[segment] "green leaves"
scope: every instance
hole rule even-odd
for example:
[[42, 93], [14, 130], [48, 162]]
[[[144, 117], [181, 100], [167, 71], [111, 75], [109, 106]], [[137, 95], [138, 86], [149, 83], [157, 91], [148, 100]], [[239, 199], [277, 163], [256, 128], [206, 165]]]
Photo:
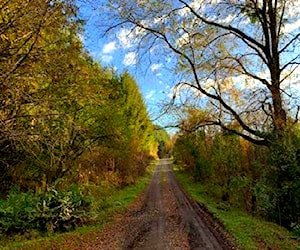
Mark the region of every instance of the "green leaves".
[[78, 187], [74, 186], [73, 188], [63, 191], [58, 191], [53, 188], [42, 194], [36, 195], [31, 192], [23, 193], [11, 193], [7, 200], [0, 200], [0, 233], [10, 236], [15, 234], [29, 232], [32, 230], [37, 230], [41, 232], [69, 231], [79, 225], [81, 225], [88, 221], [89, 215], [89, 209], [91, 204], [91, 200], [83, 195], [81, 191]]
[[[208, 127], [199, 128], [192, 132], [183, 129], [180, 136], [177, 138], [174, 149], [174, 158], [186, 168], [195, 177], [201, 181], [217, 186], [223, 193], [216, 196], [222, 202], [226, 202], [231, 205], [255, 214], [259, 214], [269, 220], [273, 221], [290, 229], [299, 222], [300, 200], [299, 189], [300, 191], [300, 167], [297, 152], [299, 155], [299, 131], [295, 130], [283, 133], [268, 133], [270, 145], [268, 148], [257, 147], [242, 139], [230, 131], [215, 131]], [[184, 128], [197, 124], [197, 118], [201, 118], [201, 114], [194, 113], [183, 121]]]

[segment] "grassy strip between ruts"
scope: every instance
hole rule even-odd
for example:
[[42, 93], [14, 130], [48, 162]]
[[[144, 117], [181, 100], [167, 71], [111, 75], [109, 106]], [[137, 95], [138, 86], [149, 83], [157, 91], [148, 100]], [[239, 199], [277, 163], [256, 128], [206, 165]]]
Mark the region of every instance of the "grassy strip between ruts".
[[5, 239], [0, 241], [0, 249], [6, 250], [15, 249], [33, 250], [58, 249], [66, 249], [70, 250], [69, 242], [85, 240], [89, 240], [89, 238], [95, 238], [98, 233], [103, 229], [104, 225], [110, 222], [114, 216], [114, 214], [123, 210], [143, 191], [149, 182], [157, 162], [153, 162], [147, 169], [145, 176], [142, 177], [133, 185], [120, 189], [112, 187], [96, 187], [98, 186], [87, 187], [90, 191], [95, 201], [93, 205], [95, 209], [96, 223], [88, 226], [79, 227], [74, 231], [66, 233], [62, 233], [50, 234], [44, 237], [38, 237], [35, 239], [26, 240], [23, 235], [21, 238], [15, 237], [12, 239]]
[[235, 238], [235, 242], [238, 248], [239, 249], [252, 250], [257, 249], [261, 250], [265, 249], [300, 250], [300, 240], [295, 237], [286, 229], [274, 223], [268, 222], [260, 218], [254, 217], [246, 213], [233, 208], [232, 207], [222, 208], [219, 203], [214, 200], [213, 197], [209, 197], [205, 192], [207, 188], [206, 186], [198, 182], [193, 181], [192, 177], [182, 170], [177, 167], [173, 167], [177, 178], [187, 192], [196, 200], [201, 204], [205, 205], [210, 212], [223, 223], [225, 230]]

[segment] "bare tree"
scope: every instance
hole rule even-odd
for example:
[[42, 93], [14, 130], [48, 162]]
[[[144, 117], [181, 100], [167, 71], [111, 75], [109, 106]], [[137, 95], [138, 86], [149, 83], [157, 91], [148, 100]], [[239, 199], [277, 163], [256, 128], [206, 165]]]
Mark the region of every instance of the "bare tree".
[[[134, 35], [138, 48], [144, 52], [156, 46], [160, 46], [161, 51], [172, 52], [176, 57], [178, 67], [176, 69], [186, 76], [177, 85], [194, 89], [209, 105], [215, 111], [203, 122], [210, 125], [219, 125], [224, 129], [229, 130], [258, 145], [269, 145], [268, 135], [271, 131], [280, 134], [290, 126], [288, 116], [295, 115], [294, 121], [298, 120], [299, 101], [294, 97], [296, 85], [295, 81], [300, 60], [300, 52], [297, 48], [299, 44], [300, 30], [296, 23], [300, 15], [298, 11], [299, 1], [273, 0], [246, 0], [242, 1], [226, 0], [211, 1], [211, 0], [192, 1], [182, 0], [174, 1], [156, 0], [152, 1], [134, 0], [125, 1], [117, 0], [110, 0], [108, 7], [112, 16], [107, 32], [118, 29], [126, 29], [130, 35]], [[239, 125], [234, 129], [230, 126], [233, 122]]]

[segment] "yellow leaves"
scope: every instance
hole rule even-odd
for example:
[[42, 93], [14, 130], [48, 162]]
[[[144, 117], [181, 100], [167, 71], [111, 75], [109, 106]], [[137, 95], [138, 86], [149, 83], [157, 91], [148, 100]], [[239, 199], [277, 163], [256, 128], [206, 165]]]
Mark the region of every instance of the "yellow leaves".
[[182, 127], [180, 128], [184, 131], [192, 131], [198, 128], [198, 127], [205, 126], [205, 124], [209, 123], [211, 120], [209, 113], [205, 110], [203, 110], [195, 108], [189, 108], [187, 111], [187, 117], [182, 123]]
[[3, 40], [8, 40], [10, 39], [6, 36], [8, 35], [2, 34], [0, 34], [0, 39]]
[[237, 89], [232, 89], [231, 91], [232, 95], [230, 95], [234, 98], [233, 99], [237, 105], [240, 101], [240, 97], [241, 91], [240, 91]]
[[244, 156], [246, 156], [249, 149], [251, 145], [251, 143], [242, 138], [240, 138], [240, 147]]
[[242, 97], [243, 95], [243, 90], [239, 87], [240, 83], [237, 78], [225, 78], [218, 83], [218, 86], [219, 94], [223, 96], [223, 97], [228, 96], [229, 98], [228, 102], [230, 105], [230, 103], [234, 105], [232, 106], [240, 106], [245, 104]]
[[224, 79], [222, 82], [222, 90], [226, 91], [231, 90], [234, 84], [232, 80], [233, 79]]

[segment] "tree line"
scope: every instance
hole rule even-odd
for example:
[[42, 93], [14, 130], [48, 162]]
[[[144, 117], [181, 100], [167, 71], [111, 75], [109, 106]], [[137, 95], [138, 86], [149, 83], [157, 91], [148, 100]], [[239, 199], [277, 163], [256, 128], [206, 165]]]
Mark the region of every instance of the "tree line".
[[29, 1], [13, 0], [15, 1], [1, 1], [0, 6], [1, 21], [0, 26], [0, 89], [0, 177], [2, 198], [16, 184], [21, 191], [32, 190], [43, 193], [48, 187], [55, 185], [67, 186], [73, 183], [93, 182], [98, 183], [105, 178], [122, 185], [133, 183], [137, 177], [142, 174], [150, 159], [157, 157], [158, 140], [154, 133], [157, 129], [152, 123], [135, 79], [127, 72], [119, 74], [108, 68], [104, 68], [85, 51], [79, 35], [83, 32], [84, 23], [78, 16], [78, 10], [73, 1], [43, 0]]
[[299, 176], [300, 172], [299, 169], [300, 159], [299, 155], [300, 141], [300, 129], [299, 125], [279, 142], [271, 147], [263, 147], [252, 143], [238, 136], [234, 133], [229, 131], [210, 126], [198, 126], [201, 124], [205, 111], [194, 108], [186, 108], [186, 118], [181, 121], [180, 130], [176, 136], [173, 152], [175, 162], [180, 165], [193, 176], [195, 180], [201, 182], [205, 187], [206, 193], [216, 199], [222, 209], [227, 209], [232, 206], [236, 207], [253, 215], [260, 216], [291, 229], [297, 230], [300, 215], [299, 210], [300, 198], [299, 191], [300, 185]]

